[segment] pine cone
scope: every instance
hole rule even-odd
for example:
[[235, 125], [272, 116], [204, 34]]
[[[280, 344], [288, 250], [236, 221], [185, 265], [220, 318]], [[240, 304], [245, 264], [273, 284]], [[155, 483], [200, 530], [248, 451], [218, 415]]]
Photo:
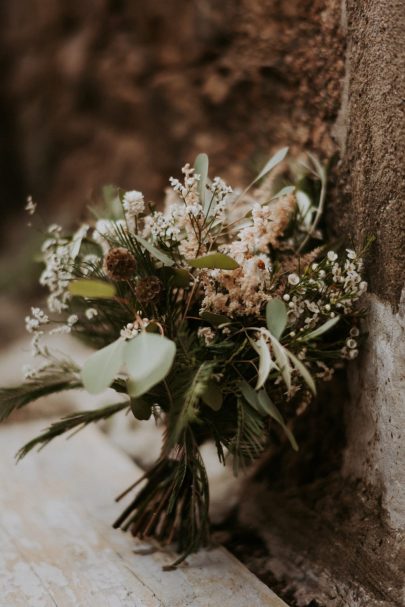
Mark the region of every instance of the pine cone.
[[159, 298], [163, 287], [162, 283], [158, 277], [154, 276], [148, 276], [140, 279], [135, 289], [135, 293], [138, 300], [140, 304], [146, 304], [155, 303]]
[[121, 281], [128, 280], [134, 277], [134, 275], [136, 268], [136, 260], [133, 254], [128, 250], [122, 247], [118, 247], [110, 249], [104, 258], [103, 269], [106, 275], [111, 279], [115, 281]]

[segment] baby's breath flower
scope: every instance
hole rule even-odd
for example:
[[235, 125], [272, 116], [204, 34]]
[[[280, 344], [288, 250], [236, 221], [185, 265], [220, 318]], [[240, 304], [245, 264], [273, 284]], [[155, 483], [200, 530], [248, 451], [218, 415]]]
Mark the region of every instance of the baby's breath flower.
[[35, 213], [37, 205], [33, 200], [32, 196], [28, 196], [25, 208], [29, 215], [33, 215]]
[[143, 193], [135, 190], [125, 192], [123, 199], [123, 207], [128, 219], [132, 219], [136, 217], [141, 214], [145, 209], [145, 205]]
[[288, 281], [291, 285], [295, 286], [299, 284], [300, 280], [299, 276], [295, 273], [292, 273], [288, 275]]
[[214, 341], [215, 337], [215, 333], [211, 327], [200, 327], [197, 333], [199, 337], [203, 338], [205, 345], [209, 345]]
[[85, 315], [88, 320], [91, 320], [97, 316], [98, 314], [97, 310], [94, 308], [89, 308], [85, 311]]
[[329, 251], [327, 254], [327, 257], [329, 261], [333, 262], [337, 260], [338, 259], [338, 255], [333, 251]]

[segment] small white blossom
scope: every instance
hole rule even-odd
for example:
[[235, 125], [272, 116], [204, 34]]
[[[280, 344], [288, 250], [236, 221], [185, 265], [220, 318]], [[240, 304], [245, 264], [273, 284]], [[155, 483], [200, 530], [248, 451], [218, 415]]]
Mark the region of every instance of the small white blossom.
[[98, 314], [97, 310], [94, 308], [89, 308], [85, 311], [85, 315], [87, 319], [91, 320], [97, 316]]
[[209, 346], [213, 341], [215, 338], [215, 333], [211, 327], [200, 327], [198, 330], [198, 336], [204, 339], [205, 345]]
[[141, 319], [139, 314], [139, 320], [137, 320], [132, 323], [128, 323], [120, 332], [120, 337], [126, 340], [130, 340], [139, 335], [143, 329], [147, 327], [150, 321], [147, 318]]
[[333, 251], [329, 251], [327, 254], [327, 257], [329, 261], [333, 262], [337, 260], [338, 259], [338, 255]]
[[25, 208], [29, 215], [33, 215], [34, 214], [36, 210], [37, 204], [33, 202], [32, 196], [28, 196], [27, 201]]
[[300, 280], [299, 276], [295, 273], [292, 273], [288, 275], [288, 281], [291, 285], [295, 286], [299, 284]]
[[145, 205], [143, 193], [135, 190], [125, 192], [123, 199], [123, 207], [126, 214], [128, 218], [132, 219], [136, 217], [141, 214], [145, 209]]

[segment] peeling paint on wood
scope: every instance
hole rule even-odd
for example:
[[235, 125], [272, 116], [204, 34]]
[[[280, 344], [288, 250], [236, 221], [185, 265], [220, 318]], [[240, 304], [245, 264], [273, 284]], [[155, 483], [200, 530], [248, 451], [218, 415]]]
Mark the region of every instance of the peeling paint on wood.
[[222, 548], [201, 552], [187, 559], [188, 563], [175, 571], [163, 572], [161, 567], [173, 561], [174, 553], [156, 551], [152, 554], [138, 554], [150, 548], [129, 535], [112, 529], [111, 523], [123, 506], [114, 502], [114, 497], [140, 475], [140, 471], [128, 458], [113, 447], [104, 436], [94, 428], [87, 429], [71, 440], [57, 439], [57, 444], [27, 458], [15, 467], [13, 458], [18, 447], [39, 431], [42, 427], [37, 423], [9, 425], [0, 431], [0, 607], [216, 607], [286, 607], [285, 603], [263, 584], [238, 561]]

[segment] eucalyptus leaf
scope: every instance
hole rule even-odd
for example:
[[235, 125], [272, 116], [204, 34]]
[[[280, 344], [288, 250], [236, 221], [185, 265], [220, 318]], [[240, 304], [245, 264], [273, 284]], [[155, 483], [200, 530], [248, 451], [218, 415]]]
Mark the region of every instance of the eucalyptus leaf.
[[324, 333], [331, 329], [334, 325], [335, 326], [340, 319], [340, 316], [335, 316], [337, 317], [331, 318], [324, 323], [322, 325], [303, 337], [304, 340], [311, 340], [316, 338], [320, 336]]
[[144, 332], [126, 343], [126, 347], [124, 353], [124, 360], [129, 377], [127, 384], [128, 394], [133, 397], [138, 397], [142, 395], [155, 385], [162, 381], [170, 371], [175, 357], [176, 349], [175, 343], [163, 336], [152, 333]]
[[266, 318], [267, 326], [271, 334], [278, 340], [279, 340], [287, 324], [288, 319], [287, 310], [286, 306], [282, 300], [278, 298], [274, 298], [267, 303], [266, 308]]
[[256, 411], [262, 414], [266, 413], [260, 403], [258, 397], [258, 393], [250, 385], [246, 380], [241, 380], [238, 385], [241, 393], [244, 398], [248, 404], [252, 406]]
[[93, 279], [80, 279], [72, 281], [69, 285], [69, 292], [74, 296], [86, 297], [94, 299], [98, 298], [103, 299], [112, 299], [116, 294], [116, 289], [114, 285], [105, 281]]
[[286, 349], [286, 352], [292, 363], [296, 369], [301, 375], [311, 391], [316, 396], [316, 386], [314, 380], [309, 372], [305, 366], [296, 356]]
[[296, 188], [295, 186], [285, 186], [274, 195], [272, 196], [272, 200], [282, 197], [295, 192]]
[[89, 227], [86, 223], [73, 235], [70, 245], [70, 255], [71, 259], [75, 260], [78, 255], [79, 255], [82, 243], [85, 238], [86, 238]]
[[208, 156], [204, 153], [200, 153], [196, 158], [194, 164], [195, 174], [199, 174], [200, 178], [198, 185], [198, 190], [200, 197], [200, 201], [203, 206], [205, 206], [206, 196], [205, 198], [206, 190], [206, 186], [208, 174], [209, 162]]
[[166, 266], [170, 266], [174, 265], [175, 261], [167, 255], [148, 241], [142, 237], [135, 233], [133, 235], [138, 242], [154, 257], [160, 261]]
[[205, 404], [215, 411], [219, 411], [223, 403], [223, 397], [222, 392], [216, 381], [212, 379], [208, 382], [204, 388], [203, 392], [201, 394], [201, 398]]
[[229, 318], [223, 315], [214, 313], [207, 311], [203, 311], [200, 315], [201, 318], [209, 323], [214, 326], [219, 326], [224, 324], [228, 324], [232, 321]]
[[261, 337], [256, 341], [249, 339], [252, 346], [259, 355], [259, 367], [257, 380], [256, 389], [257, 390], [263, 386], [266, 381], [271, 370], [273, 368], [276, 366], [271, 358], [269, 346], [263, 337]]
[[119, 339], [91, 355], [84, 364], [82, 369], [81, 376], [84, 388], [91, 394], [98, 394], [102, 392], [110, 386], [123, 365], [126, 343], [121, 337]]
[[197, 268], [220, 269], [229, 270], [233, 270], [239, 267], [239, 264], [233, 259], [227, 255], [221, 253], [215, 252], [217, 253], [211, 253], [196, 259], [188, 259], [187, 262], [190, 266]]
[[283, 161], [287, 154], [289, 149], [288, 147], [284, 147], [277, 151], [270, 159], [266, 164], [252, 183], [252, 185], [263, 178], [266, 175], [281, 162]]
[[145, 400], [141, 398], [131, 398], [130, 405], [132, 412], [136, 419], [141, 420], [147, 420], [150, 418], [152, 411], [151, 405]]
[[270, 335], [271, 343], [278, 367], [281, 373], [283, 379], [286, 385], [289, 391], [291, 387], [291, 369], [289, 361], [285, 349], [279, 342], [276, 338]]
[[159, 276], [164, 283], [173, 288], [186, 288], [190, 286], [191, 277], [190, 273], [186, 269], [181, 268], [168, 267], [166, 266], [159, 269]]
[[298, 451], [298, 445], [295, 438], [293, 434], [286, 424], [280, 412], [267, 393], [264, 389], [259, 391], [258, 396], [259, 401], [265, 411], [276, 421], [280, 424], [284, 431], [291, 445], [295, 451]]

